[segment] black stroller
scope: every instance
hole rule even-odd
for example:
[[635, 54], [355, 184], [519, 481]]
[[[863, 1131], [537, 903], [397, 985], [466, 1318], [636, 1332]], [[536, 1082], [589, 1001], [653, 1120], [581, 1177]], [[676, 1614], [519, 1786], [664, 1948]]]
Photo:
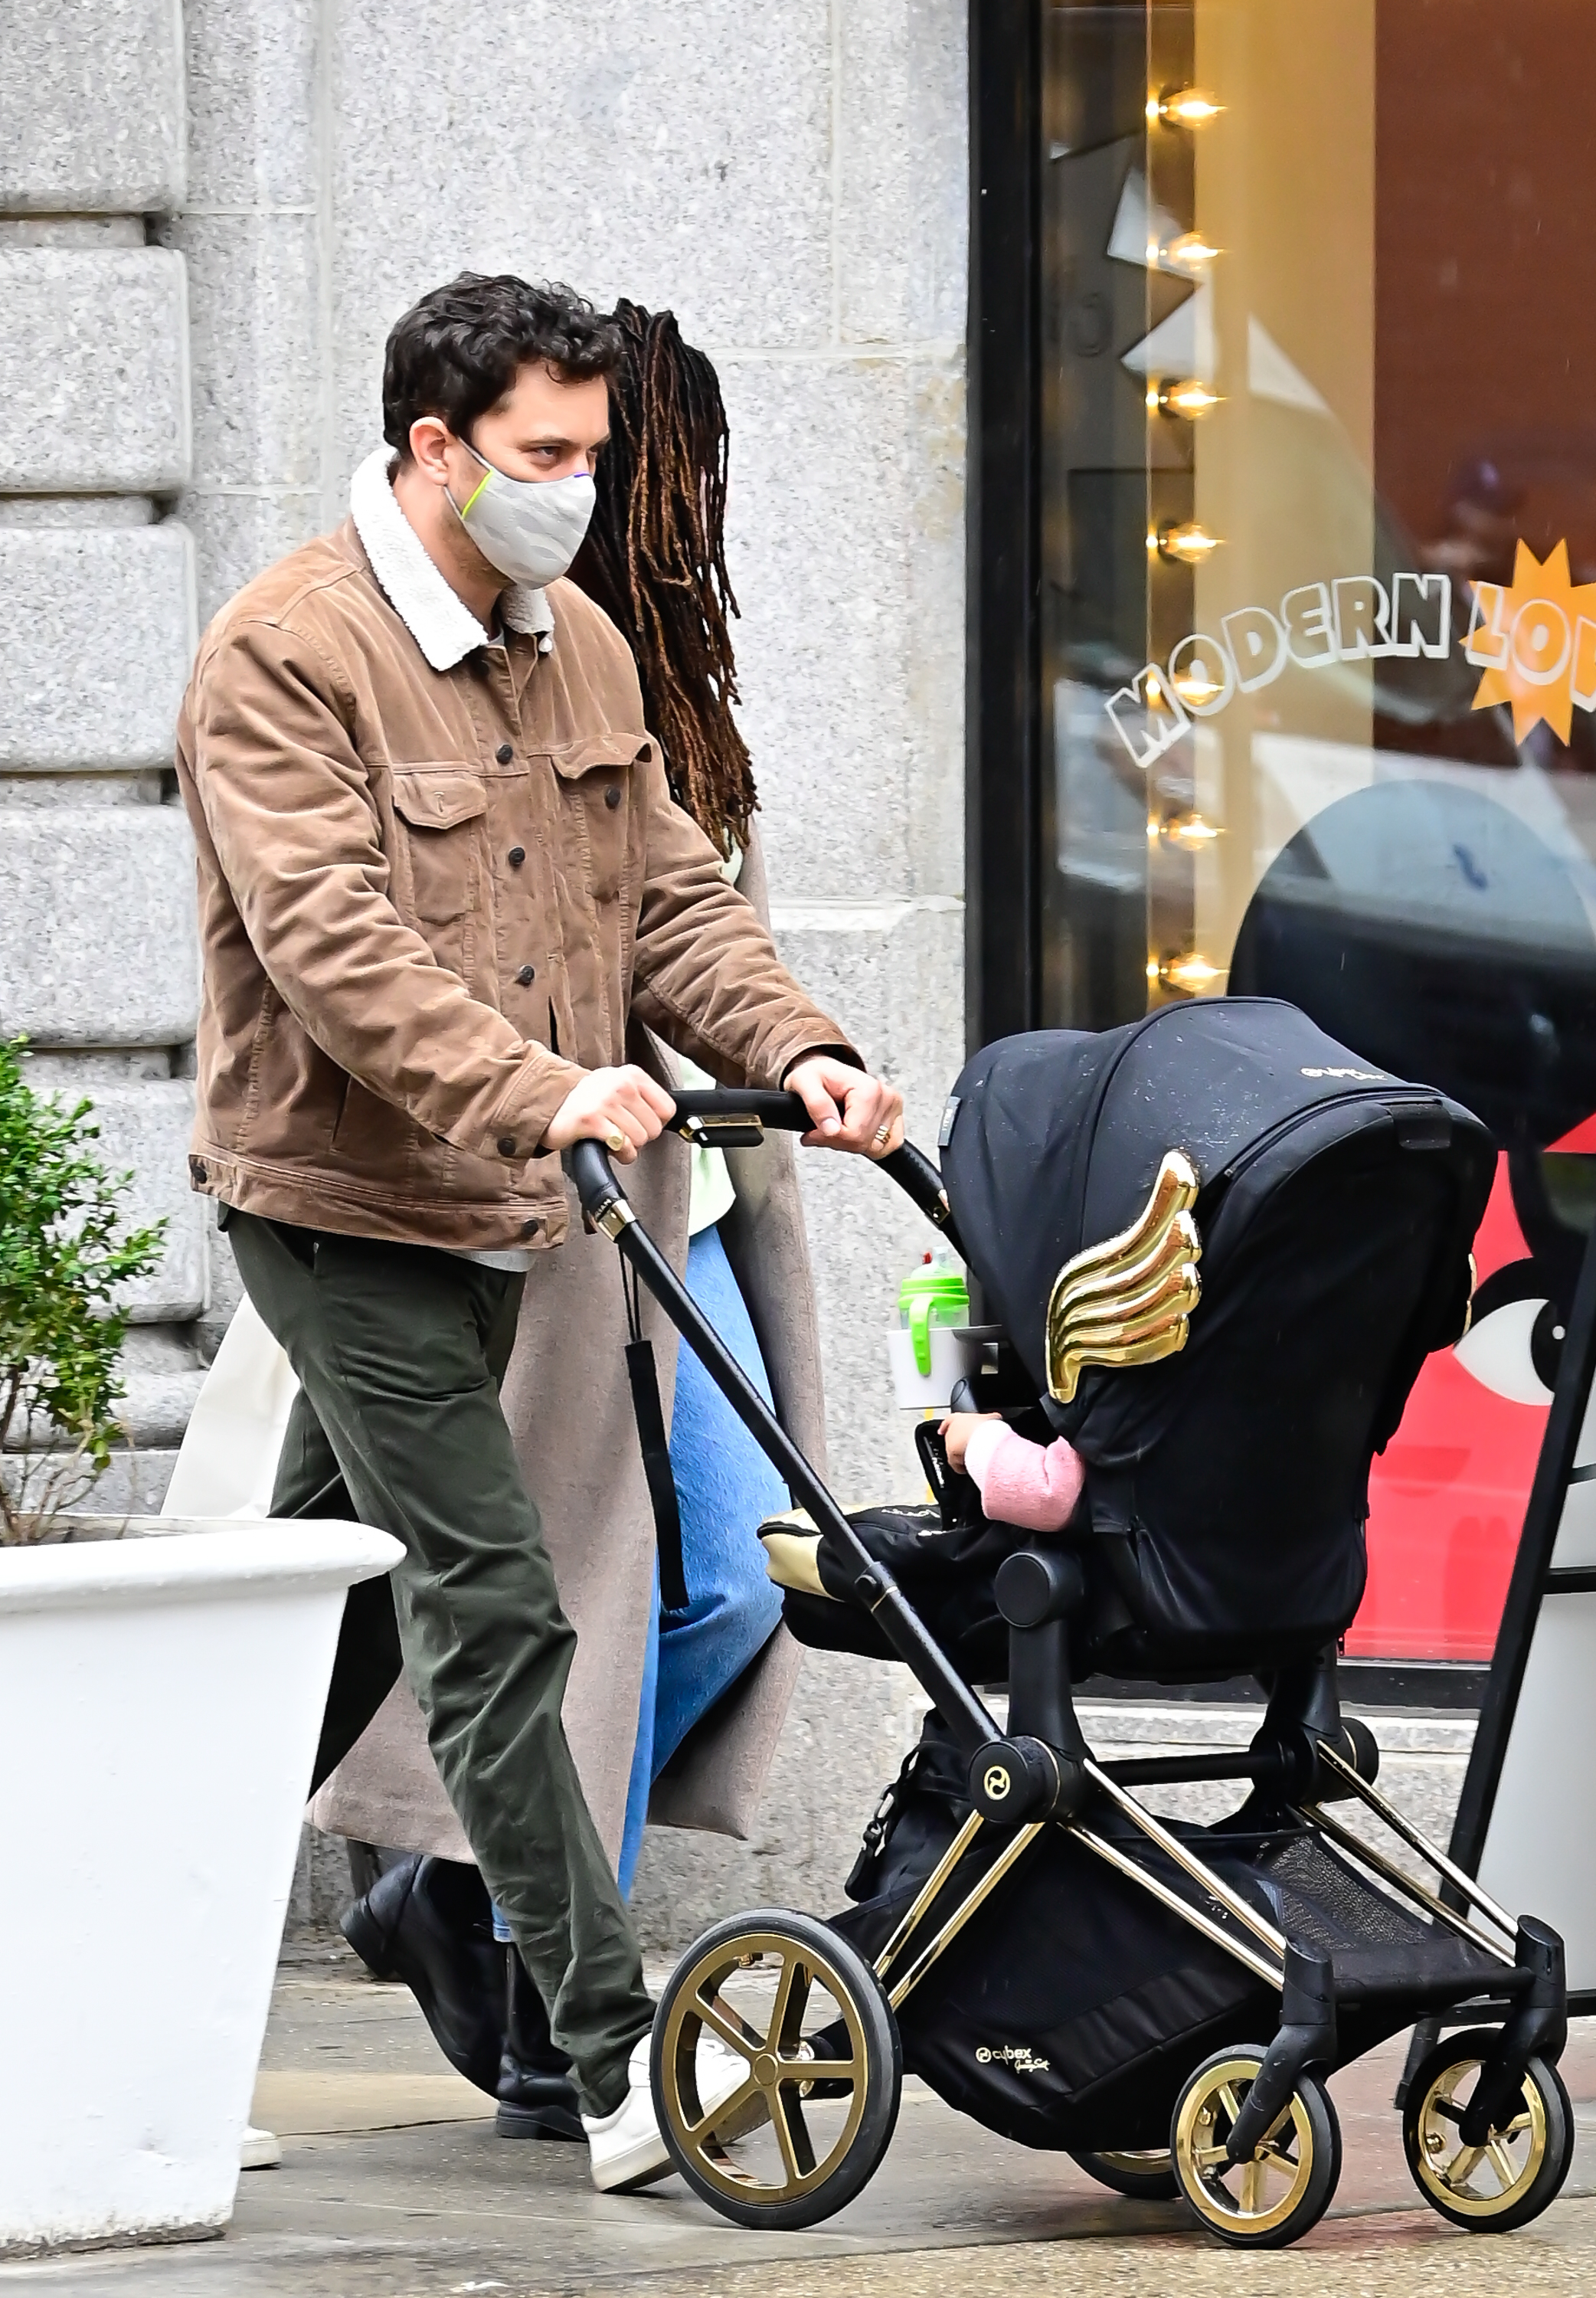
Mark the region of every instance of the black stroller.
[[[1046, 1539], [985, 1520], [973, 1484], [950, 1473], [930, 1422], [916, 1433], [934, 1502], [843, 1513], [742, 1375], [641, 1226], [597, 1145], [570, 1154], [583, 1207], [649, 1285], [789, 1484], [802, 1513], [765, 1527], [790, 1626], [802, 1641], [906, 1661], [934, 1705], [922, 1737], [871, 1821], [837, 1919], [760, 1909], [716, 1924], [682, 1958], [657, 2013], [652, 2078], [663, 2129], [681, 2173], [723, 2215], [759, 2228], [810, 2225], [860, 2193], [890, 2141], [906, 2065], [959, 2111], [1023, 2145], [1063, 2151], [1121, 2193], [1184, 2199], [1211, 2232], [1242, 2246], [1289, 2243], [1324, 2213], [1341, 2168], [1328, 2074], [1419, 2018], [1455, 2027], [1406, 2079], [1402, 2122], [1409, 2167], [1425, 2201], [1460, 2227], [1503, 2231], [1541, 2213], [1567, 2175], [1575, 2124], [1556, 2064], [1567, 2034], [1561, 1940], [1544, 1924], [1505, 1913], [1377, 1794], [1373, 1737], [1338, 1709], [1336, 1650], [1362, 1595], [1369, 1462], [1393, 1432], [1424, 1356], [1462, 1333], [1495, 1150], [1484, 1127], [1456, 1103], [1363, 1065], [1288, 1004], [1239, 997], [1171, 1006], [1103, 1036], [1038, 1032], [985, 1048], [959, 1078], [941, 1125], [942, 1172], [908, 1146], [883, 1163], [968, 1261], [991, 1321], [967, 1335], [975, 1368], [956, 1405], [1001, 1412], [1028, 1436], [1067, 1435], [1087, 1464], [1084, 1499], [1063, 1533]], [[1088, 1676], [1172, 1682], [1258, 1677], [1269, 1705], [1250, 1746], [1235, 1752], [1097, 1764], [1081, 1734], [1071, 1689]], [[729, 1146], [808, 1120], [789, 1095], [682, 1093], [674, 1129]], [[1210, 1827], [1154, 1817], [1133, 1790], [1187, 1781], [1235, 1781], [1245, 1800]], [[1003, 1724], [973, 1687], [1007, 1687]]]

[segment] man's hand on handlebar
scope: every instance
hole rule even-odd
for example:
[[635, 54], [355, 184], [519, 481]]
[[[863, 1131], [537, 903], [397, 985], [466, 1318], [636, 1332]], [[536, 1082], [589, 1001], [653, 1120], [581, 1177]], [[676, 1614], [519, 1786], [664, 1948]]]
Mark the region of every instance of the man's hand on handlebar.
[[804, 1145], [852, 1152], [880, 1159], [903, 1145], [903, 1096], [896, 1088], [831, 1055], [818, 1054], [803, 1058], [786, 1072], [782, 1084], [802, 1099], [814, 1120], [814, 1129], [802, 1137]]
[[583, 1139], [597, 1139], [623, 1163], [633, 1162], [640, 1148], [658, 1137], [676, 1107], [669, 1094], [640, 1067], [629, 1064], [589, 1071], [565, 1098], [544, 1132], [543, 1145], [552, 1151], [565, 1150]]

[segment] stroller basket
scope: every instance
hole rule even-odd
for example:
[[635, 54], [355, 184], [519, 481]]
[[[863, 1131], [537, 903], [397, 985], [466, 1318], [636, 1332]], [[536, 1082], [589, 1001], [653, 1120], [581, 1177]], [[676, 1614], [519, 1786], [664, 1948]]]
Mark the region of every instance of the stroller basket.
[[[1063, 1830], [1050, 1830], [1018, 1872], [1003, 1902], [1005, 1950], [1000, 1967], [967, 1930], [897, 2005], [906, 2062], [947, 2098], [1020, 2143], [1089, 2152], [1162, 2146], [1181, 2073], [1229, 2035], [1273, 2027], [1278, 1988], [1141, 1886], [1147, 1876], [1178, 1897], [1183, 1871], [1117, 1812], [1095, 1824], [1096, 1847], [1141, 1870], [1134, 1879], [1116, 1865], [1104, 1876], [1093, 1851]], [[1178, 1842], [1299, 1948], [1334, 1963], [1339, 2051], [1350, 2058], [1396, 2029], [1427, 2003], [1498, 1996], [1509, 1973], [1502, 1954], [1435, 1923], [1334, 1846], [1307, 1820], [1281, 1814], [1260, 1827], [1170, 1827]], [[933, 1852], [946, 1853], [970, 1812], [947, 1735], [932, 1724], [897, 1794], [891, 1820], [849, 1880], [858, 1904], [835, 1922], [877, 1963], [923, 1885]], [[889, 1987], [907, 1969], [897, 1948], [884, 1959]]]
[[[1457, 1336], [1468, 1308], [1468, 1246], [1485, 1201], [1491, 1145], [1465, 1110], [1367, 1070], [1286, 1006], [1231, 999], [1169, 1010], [1102, 1040], [1023, 1038], [986, 1050], [960, 1079], [944, 1129], [946, 1175], [910, 1147], [880, 1161], [973, 1267], [1003, 1322], [980, 1399], [1028, 1435], [1069, 1434], [1087, 1464], [1087, 1507], [1046, 1541], [992, 1523], [922, 1429], [935, 1505], [846, 1512], [786, 1434], [642, 1227], [599, 1144], [566, 1153], [585, 1217], [616, 1243], [786, 1482], [799, 1511], [768, 1545], [799, 1640], [897, 1657], [933, 1703], [923, 1737], [868, 1827], [845, 1912], [830, 1922], [771, 1908], [727, 1918], [689, 1950], [660, 2001], [652, 2044], [655, 2102], [674, 2166], [723, 2214], [756, 2228], [810, 2225], [858, 2194], [889, 2143], [905, 2062], [961, 2111], [1027, 2145], [1064, 2150], [1121, 2192], [1182, 2196], [1210, 2232], [1243, 2247], [1294, 2240], [1327, 2207], [1340, 2161], [1327, 2075], [1417, 2019], [1476, 2021], [1409, 2072], [1403, 2142], [1419, 2193], [1458, 2226], [1507, 2230], [1543, 2211], [1567, 2176], [1574, 2126], [1556, 2067], [1567, 2034], [1562, 1943], [1547, 1926], [1501, 1908], [1378, 1793], [1373, 1736], [1338, 1707], [1335, 1641], [1361, 1594], [1360, 1487], [1426, 1352]], [[1246, 1748], [1099, 1764], [1082, 1734], [1071, 1689], [1087, 1669], [1200, 1679], [1220, 1671], [1264, 1682], [1266, 1717]], [[1203, 1285], [1192, 1285], [1193, 1241], [1154, 1211], [1145, 1232], [1180, 1304], [1151, 1357], [1097, 1355], [1092, 1254], [1141, 1283], [1134, 1226], [1171, 1149], [1191, 1155]], [[721, 1090], [679, 1095], [672, 1130], [731, 1145], [811, 1123], [796, 1095]], [[1248, 1448], [1244, 1418], [1225, 1421], [1227, 1384], [1249, 1365], [1267, 1409], [1297, 1409], [1313, 1474], [1305, 1486], [1289, 1444]], [[1236, 1558], [1281, 1545], [1303, 1510], [1301, 1605], [1237, 1602]], [[1158, 1819], [1137, 1792], [1170, 1781], [1236, 1781], [1245, 1800], [1214, 1827]], [[1296, 1259], [1308, 1338], [1292, 1345], [1269, 1300], [1268, 1261], [1323, 1206], [1342, 1207]], [[1074, 1381], [1050, 1379], [1046, 1313], [1057, 1273], [1076, 1256], [1087, 1278], [1069, 1295]], [[1378, 1245], [1336, 1294], [1336, 1265], [1362, 1220]], [[1327, 1352], [1330, 1406], [1278, 1384], [1304, 1379]], [[1194, 1090], [1217, 1046], [1230, 1082]], [[1063, 1080], [1064, 1126], [1044, 1090], [1049, 1062]], [[1207, 1468], [1197, 1454], [1204, 1418], [1218, 1425]], [[1001, 1721], [978, 1686], [1007, 1683]], [[725, 2054], [746, 2070], [728, 2094]]]

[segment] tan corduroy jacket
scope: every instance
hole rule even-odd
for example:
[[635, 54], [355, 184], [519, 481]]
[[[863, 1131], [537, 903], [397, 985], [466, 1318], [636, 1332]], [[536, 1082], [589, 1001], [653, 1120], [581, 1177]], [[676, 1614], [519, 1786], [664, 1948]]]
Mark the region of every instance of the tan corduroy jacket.
[[316, 1228], [479, 1252], [558, 1244], [569, 1218], [558, 1160], [538, 1151], [544, 1128], [584, 1069], [622, 1062], [629, 1012], [723, 1080], [773, 1087], [804, 1053], [848, 1042], [786, 972], [754, 910], [723, 878], [713, 847], [670, 798], [628, 649], [606, 616], [571, 583], [555, 583], [500, 645], [478, 645], [437, 669], [384, 592], [352, 519], [251, 583], [207, 630], [179, 720], [177, 768], [196, 838], [203, 975], [192, 1185], [244, 1211]]

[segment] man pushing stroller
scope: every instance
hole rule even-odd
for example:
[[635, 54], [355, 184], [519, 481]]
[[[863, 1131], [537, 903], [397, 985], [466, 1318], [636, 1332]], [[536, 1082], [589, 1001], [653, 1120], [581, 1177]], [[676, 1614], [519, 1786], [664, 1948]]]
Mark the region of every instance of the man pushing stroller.
[[497, 1398], [527, 1268], [565, 1236], [569, 1212], [556, 1153], [588, 1137], [628, 1162], [672, 1114], [670, 1097], [624, 1056], [629, 1014], [724, 1080], [794, 1090], [815, 1120], [809, 1142], [881, 1157], [901, 1143], [901, 1097], [865, 1073], [842, 1030], [798, 989], [705, 837], [672, 801], [624, 642], [565, 574], [590, 517], [617, 343], [613, 328], [567, 291], [467, 275], [423, 299], [390, 336], [383, 391], [387, 459], [361, 469], [352, 518], [249, 584], [206, 632], [178, 726], [178, 774], [197, 842], [204, 977], [192, 1186], [218, 1198], [247, 1290], [301, 1383], [278, 1467], [273, 1516], [354, 1515], [402, 1540], [393, 1591], [348, 1607], [316, 1770], [324, 1778], [358, 1738], [405, 1666], [451, 1801], [575, 2067], [596, 2184], [611, 2190], [646, 2183], [668, 2169], [640, 2048], [653, 2019], [634, 1938], [582, 1795], [559, 1716], [574, 1645]]

